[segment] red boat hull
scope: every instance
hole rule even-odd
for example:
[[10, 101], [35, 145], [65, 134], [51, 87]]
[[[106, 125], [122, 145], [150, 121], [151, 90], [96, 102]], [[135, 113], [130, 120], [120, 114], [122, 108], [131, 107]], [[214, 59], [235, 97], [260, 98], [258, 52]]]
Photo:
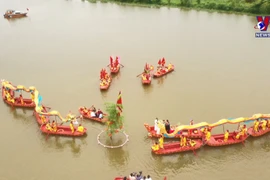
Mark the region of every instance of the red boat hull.
[[257, 137], [262, 136], [269, 132], [270, 132], [270, 128], [266, 128], [265, 130], [262, 130], [261, 125], [259, 128], [259, 132], [254, 132], [253, 127], [248, 128], [248, 134], [254, 137]]
[[6, 19], [13, 18], [20, 18], [28, 16], [27, 15], [27, 13], [23, 13], [19, 14], [4, 14], [4, 18], [8, 18]]
[[112, 78], [110, 76], [110, 80], [108, 84], [103, 86], [101, 84], [100, 86], [100, 90], [107, 90], [109, 88], [112, 81]]
[[[186, 136], [188, 138], [201, 138], [203, 137], [203, 133], [199, 130], [201, 129], [195, 129], [193, 130], [192, 131], [190, 135], [188, 132], [188, 130], [183, 130], [181, 133], [181, 134]], [[154, 130], [154, 126], [149, 126], [149, 125], [145, 123], [144, 125], [146, 129], [148, 132], [148, 136], [151, 137], [155, 137], [159, 138], [161, 136], [160, 134], [156, 134], [156, 131]], [[169, 137], [172, 138], [180, 138], [180, 132], [174, 135], [176, 136], [173, 137]], [[168, 138], [166, 135], [163, 137]]]
[[188, 146], [181, 147], [180, 144], [180, 140], [179, 142], [175, 142], [167, 143], [163, 144], [164, 149], [158, 149], [160, 150], [154, 151], [152, 150], [153, 153], [161, 155], [177, 153], [183, 152], [192, 151], [196, 150], [202, 147], [203, 145], [203, 144], [202, 140], [198, 139], [193, 141], [197, 142], [196, 143], [196, 145], [194, 147]]
[[151, 84], [151, 76], [149, 80], [143, 80], [143, 77], [142, 80], [142, 84]]
[[175, 70], [173, 69], [175, 68], [173, 64], [172, 67], [172, 68], [166, 72], [162, 73], [155, 72], [153, 76], [157, 78], [157, 77], [161, 77]]
[[117, 74], [120, 70], [120, 65], [118, 65], [117, 68], [110, 67], [111, 74]]
[[[3, 101], [9, 105], [14, 107], [29, 108], [35, 108], [35, 103], [30, 99], [22, 99], [24, 100], [24, 104], [22, 104], [19, 102], [19, 98], [17, 97], [13, 99], [15, 100], [14, 103], [12, 103], [6, 100], [8, 99], [5, 98], [4, 91], [4, 87], [2, 87], [2, 97]], [[15, 91], [11, 90], [11, 96], [14, 97], [14, 92]]]
[[87, 129], [85, 128], [84, 127], [84, 132], [82, 133], [76, 131], [76, 129], [74, 133], [72, 133], [70, 127], [68, 126], [59, 126], [58, 125], [57, 130], [56, 132], [52, 131], [48, 131], [46, 128], [46, 127], [45, 123], [43, 126], [42, 124], [40, 128], [42, 132], [48, 134], [53, 135], [68, 136], [74, 136], [74, 137], [78, 136], [82, 136], [86, 135], [86, 133]]
[[238, 134], [236, 132], [232, 132], [231, 134], [230, 132], [227, 142], [224, 142], [224, 134], [222, 134], [212, 135], [209, 141], [206, 141], [206, 144], [209, 146], [224, 146], [229, 145], [242, 143], [246, 140], [248, 136], [246, 135], [242, 137], [239, 138], [241, 139], [237, 139], [234, 137]]
[[104, 116], [103, 119], [92, 117], [90, 115], [91, 111], [90, 110], [89, 114], [85, 114], [83, 111], [83, 109], [81, 106], [79, 109], [79, 113], [86, 119], [88, 119], [102, 123], [105, 123], [107, 120], [106, 115], [108, 114], [104, 114], [105, 118]]

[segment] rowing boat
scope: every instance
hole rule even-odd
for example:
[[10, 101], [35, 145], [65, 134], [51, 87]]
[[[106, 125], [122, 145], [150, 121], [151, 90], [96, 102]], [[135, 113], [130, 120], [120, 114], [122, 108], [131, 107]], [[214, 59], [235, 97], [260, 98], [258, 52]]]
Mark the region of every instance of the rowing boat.
[[109, 78], [104, 85], [101, 80], [100, 84], [100, 89], [103, 90], [107, 90], [110, 86], [112, 79], [110, 75]]
[[[39, 113], [35, 112], [37, 111], [35, 109], [33, 113], [35, 117], [37, 122], [38, 122], [39, 126], [40, 125], [44, 124], [42, 122], [41, 115], [40, 117]], [[46, 108], [46, 107], [43, 106], [43, 108], [42, 112], [47, 113], [48, 112]], [[49, 117], [44, 115], [46, 119], [45, 123], [47, 123], [49, 121]]]
[[57, 130], [56, 132], [47, 130], [46, 128], [46, 124], [42, 124], [40, 128], [42, 132], [48, 134], [53, 135], [68, 136], [74, 136], [74, 137], [78, 136], [82, 136], [86, 135], [86, 133], [87, 129], [85, 128], [84, 127], [84, 132], [82, 133], [77, 131], [76, 130], [73, 134], [69, 126], [57, 126]]
[[2, 98], [4, 101], [6, 103], [11, 106], [15, 107], [28, 108], [33, 108], [35, 107], [35, 103], [30, 99], [24, 98], [23, 99], [24, 104], [21, 104], [20, 99], [18, 97], [14, 98], [15, 93], [14, 92], [13, 90], [10, 90], [10, 94], [12, 98], [13, 96], [14, 100], [14, 103], [11, 102], [6, 99], [4, 92], [4, 87], [2, 87]]
[[142, 74], [141, 79], [142, 77], [142, 84], [149, 84], [147, 85], [151, 84], [151, 81], [152, 79], [150, 75], [149, 79], [146, 79], [145, 76], [147, 74]]
[[163, 76], [175, 70], [173, 69], [175, 68], [173, 64], [172, 66], [169, 70], [167, 66], [165, 67], [165, 71], [164, 72], [156, 71], [153, 76], [156, 78]]
[[118, 64], [116, 68], [111, 66], [110, 65], [110, 70], [111, 74], [117, 74], [120, 70], [120, 64]]
[[[26, 17], [28, 12], [22, 12], [13, 10], [7, 10], [3, 16], [5, 17], [3, 18], [17, 18]], [[28, 11], [28, 9], [26, 10]]]
[[202, 140], [198, 139], [192, 141], [196, 142], [195, 146], [191, 147], [193, 146], [180, 146], [180, 140], [179, 142], [175, 142], [165, 143], [163, 144], [163, 148], [158, 149], [160, 150], [154, 151], [152, 148], [152, 152], [156, 154], [162, 155], [169, 154], [178, 153], [182, 152], [193, 151], [202, 147], [203, 145], [203, 144]]
[[252, 137], [257, 137], [262, 136], [269, 132], [270, 132], [270, 128], [266, 128], [264, 131], [260, 125], [259, 127], [259, 131], [257, 132], [254, 131], [253, 127], [248, 128], [248, 131], [247, 131], [249, 135], [254, 136]]
[[248, 135], [246, 135], [237, 139], [236, 138], [237, 133], [236, 132], [232, 132], [228, 134], [230, 135], [229, 136], [227, 141], [225, 143], [224, 138], [224, 134], [220, 134], [212, 135], [208, 141], [206, 141], [206, 145], [211, 146], [224, 146], [229, 145], [242, 143], [247, 139]]
[[88, 119], [99, 122], [104, 123], [107, 121], [107, 117], [106, 119], [107, 114], [102, 114], [106, 117], [104, 117], [101, 119], [96, 117], [92, 117], [90, 116], [91, 112], [91, 110], [89, 110], [89, 112], [87, 114], [83, 111], [84, 107], [79, 107], [79, 113], [84, 117], [82, 118]]

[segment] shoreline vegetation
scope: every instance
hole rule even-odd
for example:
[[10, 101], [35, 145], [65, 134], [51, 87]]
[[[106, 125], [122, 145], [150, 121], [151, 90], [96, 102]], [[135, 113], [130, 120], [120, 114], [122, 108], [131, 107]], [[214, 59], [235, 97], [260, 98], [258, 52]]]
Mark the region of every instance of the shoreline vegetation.
[[102, 3], [106, 3], [110, 2], [119, 4], [124, 5], [138, 6], [147, 7], [153, 7], [157, 8], [165, 6], [170, 7], [190, 9], [200, 10], [217, 11], [217, 12], [236, 13], [254, 15], [270, 15], [270, 0], [86, 0], [92, 3], [100, 2]]

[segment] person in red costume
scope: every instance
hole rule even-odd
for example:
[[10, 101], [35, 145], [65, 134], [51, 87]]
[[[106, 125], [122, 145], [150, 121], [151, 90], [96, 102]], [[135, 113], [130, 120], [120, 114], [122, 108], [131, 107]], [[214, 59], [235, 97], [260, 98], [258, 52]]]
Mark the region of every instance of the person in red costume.
[[162, 62], [159, 58], [158, 65], [161, 66], [162, 64]]
[[119, 64], [119, 60], [117, 55], [116, 58], [114, 66], [115, 65], [114, 67], [117, 68]]
[[113, 65], [113, 59], [111, 55], [110, 57], [110, 66], [112, 69]]
[[163, 56], [162, 62], [161, 63], [163, 67], [165, 66], [166, 62], [165, 58]]

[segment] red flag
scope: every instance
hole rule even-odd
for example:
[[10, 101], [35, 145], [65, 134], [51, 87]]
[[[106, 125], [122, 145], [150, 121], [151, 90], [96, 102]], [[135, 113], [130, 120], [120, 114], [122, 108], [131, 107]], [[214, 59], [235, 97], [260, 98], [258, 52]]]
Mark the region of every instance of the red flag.
[[123, 107], [122, 102], [121, 91], [119, 91], [119, 93], [117, 101], [116, 106], [119, 112], [119, 115], [122, 111]]
[[162, 65], [160, 64], [162, 63], [160, 59], [159, 58], [158, 65]]
[[113, 59], [111, 55], [110, 58], [110, 65], [113, 66]]
[[162, 63], [163, 66], [165, 64], [165, 60], [163, 56]]

